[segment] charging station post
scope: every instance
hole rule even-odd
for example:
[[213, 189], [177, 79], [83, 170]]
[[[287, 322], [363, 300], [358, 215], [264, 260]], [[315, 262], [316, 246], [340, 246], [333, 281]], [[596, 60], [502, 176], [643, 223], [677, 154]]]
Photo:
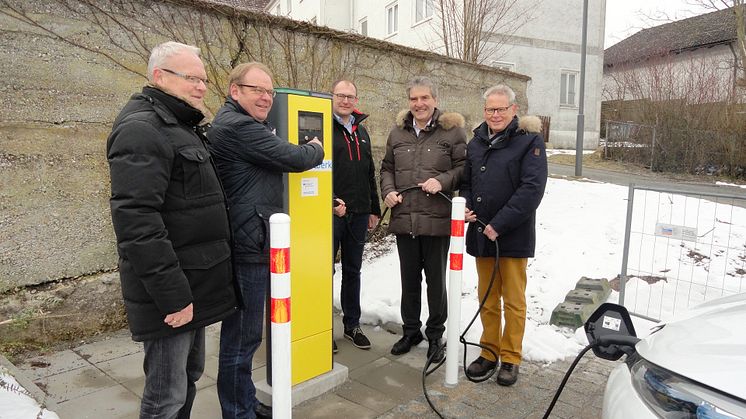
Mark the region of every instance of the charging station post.
[[463, 253], [465, 226], [465, 197], [456, 197], [452, 199], [450, 254], [448, 305], [446, 360], [445, 386], [451, 388], [458, 384], [458, 347], [460, 328], [460, 321], [462, 290]]

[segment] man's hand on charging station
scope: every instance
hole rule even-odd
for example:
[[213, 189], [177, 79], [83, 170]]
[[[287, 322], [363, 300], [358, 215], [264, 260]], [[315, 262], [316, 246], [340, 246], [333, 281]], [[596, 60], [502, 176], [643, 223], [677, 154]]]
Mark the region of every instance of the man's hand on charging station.
[[309, 140], [308, 144], [317, 144], [323, 148], [323, 144], [322, 143], [318, 138], [319, 137], [315, 137], [310, 141]]
[[390, 208], [392, 208], [398, 204], [402, 202], [402, 197], [398, 192], [394, 191], [387, 194], [384, 200], [385, 205]]

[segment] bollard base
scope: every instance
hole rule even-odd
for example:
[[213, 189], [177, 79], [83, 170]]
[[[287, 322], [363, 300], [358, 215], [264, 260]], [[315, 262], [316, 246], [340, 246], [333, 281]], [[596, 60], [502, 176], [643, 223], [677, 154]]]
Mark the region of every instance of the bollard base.
[[457, 387], [458, 383], [459, 382], [451, 383], [445, 382], [444, 385], [444, 387], [451, 389]]
[[[293, 406], [321, 395], [334, 389], [344, 383], [348, 377], [348, 368], [341, 364], [334, 362], [332, 370], [326, 373], [296, 385], [292, 389], [292, 402]], [[256, 383], [256, 396], [259, 401], [268, 405], [272, 405], [272, 391], [266, 380]]]

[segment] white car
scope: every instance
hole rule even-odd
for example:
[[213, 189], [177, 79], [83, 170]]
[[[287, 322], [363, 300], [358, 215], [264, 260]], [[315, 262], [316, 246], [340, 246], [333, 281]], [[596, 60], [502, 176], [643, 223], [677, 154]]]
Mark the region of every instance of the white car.
[[624, 363], [613, 370], [607, 382], [603, 405], [603, 418], [611, 419], [622, 418], [706, 418], [710, 419], [731, 418], [746, 418], [746, 292], [707, 302], [687, 312], [685, 317], [662, 325], [658, 330], [638, 342]]

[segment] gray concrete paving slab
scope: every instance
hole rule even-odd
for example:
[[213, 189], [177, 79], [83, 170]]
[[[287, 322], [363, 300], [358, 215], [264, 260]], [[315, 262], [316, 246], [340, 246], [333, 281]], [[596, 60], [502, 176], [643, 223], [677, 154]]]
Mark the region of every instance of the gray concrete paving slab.
[[142, 351], [106, 361], [100, 362], [96, 366], [109, 376], [119, 383], [130, 381], [143, 376], [143, 363], [144, 355]]
[[123, 418], [137, 418], [139, 415], [140, 398], [122, 386], [113, 386], [69, 400], [65, 402], [59, 403], [56, 413], [63, 419], [73, 418], [78, 419]]
[[344, 418], [366, 419], [371, 418], [376, 418], [379, 413], [358, 404], [350, 401], [334, 393], [328, 393], [307, 402], [297, 407], [293, 411], [293, 416], [298, 418], [311, 419]]
[[71, 350], [65, 350], [58, 352], [31, 358], [16, 366], [29, 378], [34, 380], [91, 365], [76, 353]]
[[[114, 336], [100, 341], [89, 343], [73, 348], [73, 351], [80, 355], [84, 359], [93, 364], [110, 360], [138, 352], [142, 352], [142, 343], [132, 341], [129, 333], [124, 334], [120, 332]], [[110, 344], [115, 341], [117, 344]]]
[[117, 386], [117, 382], [97, 368], [91, 365], [87, 366], [36, 380], [35, 383], [51, 398], [58, 403], [81, 397], [88, 394], [107, 388]]
[[421, 373], [413, 368], [397, 362], [387, 362], [382, 365], [376, 365], [376, 363], [357, 369], [354, 373], [359, 373], [354, 379], [367, 386], [375, 389], [385, 394], [400, 403], [415, 397], [420, 394], [421, 382]]
[[385, 394], [375, 389], [356, 381], [348, 380], [348, 382], [336, 389], [335, 393], [341, 397], [370, 409], [378, 413], [383, 413], [397, 406], [397, 403]]

